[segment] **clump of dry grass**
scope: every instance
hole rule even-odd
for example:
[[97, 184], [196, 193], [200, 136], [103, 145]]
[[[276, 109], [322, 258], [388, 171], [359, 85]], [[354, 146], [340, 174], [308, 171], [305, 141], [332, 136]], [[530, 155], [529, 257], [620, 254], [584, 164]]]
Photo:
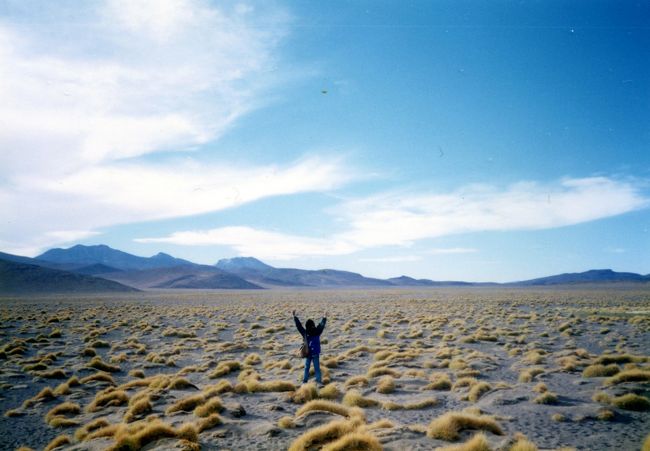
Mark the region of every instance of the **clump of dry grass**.
[[614, 385], [626, 382], [646, 382], [650, 381], [650, 370], [636, 369], [622, 371], [609, 378], [605, 381], [605, 385]]
[[91, 360], [87, 365], [88, 367], [107, 372], [118, 372], [122, 370], [119, 366], [111, 365], [103, 361], [100, 356], [94, 356]]
[[491, 390], [491, 385], [486, 382], [480, 382], [471, 386], [471, 387], [468, 393], [468, 398], [470, 401], [475, 402], [482, 396], [486, 393]]
[[87, 406], [86, 410], [89, 412], [94, 412], [99, 410], [107, 406], [119, 406], [127, 403], [129, 398], [125, 391], [121, 390], [113, 390], [109, 391], [103, 390], [98, 393], [90, 404]]
[[452, 383], [447, 373], [439, 372], [434, 372], [429, 376], [430, 383], [422, 388], [422, 390], [450, 390], [452, 386]]
[[354, 431], [358, 425], [357, 421], [343, 420], [334, 420], [326, 424], [319, 426], [308, 431], [301, 435], [292, 442], [288, 451], [305, 451], [314, 447], [336, 440], [345, 435]]
[[381, 451], [383, 448], [377, 438], [373, 435], [365, 431], [355, 430], [357, 431], [350, 432], [323, 447], [322, 451], [349, 451], [354, 450], [377, 451]]
[[218, 413], [214, 413], [203, 419], [197, 422], [197, 429], [199, 433], [212, 428], [219, 425], [223, 424], [223, 419]]
[[394, 378], [390, 375], [385, 375], [380, 378], [377, 384], [376, 391], [380, 393], [385, 394], [391, 393], [395, 391], [396, 386]]
[[380, 405], [380, 402], [371, 398], [366, 397], [362, 396], [358, 390], [354, 389], [349, 389], [346, 393], [343, 398], [342, 403], [347, 406], [354, 407], [352, 406], [363, 407], [375, 407]]
[[83, 441], [90, 433], [103, 428], [109, 426], [108, 421], [104, 418], [98, 418], [84, 425], [75, 431], [74, 438], [78, 441]]
[[90, 375], [83, 378], [79, 381], [82, 384], [86, 384], [90, 382], [101, 382], [110, 384], [115, 386], [115, 382], [113, 378], [110, 374], [103, 372], [99, 372]]
[[497, 422], [492, 417], [461, 412], [448, 412], [433, 420], [429, 425], [427, 432], [427, 437], [451, 441], [457, 440], [461, 431], [469, 429], [486, 430], [498, 435], [502, 435], [503, 431]]
[[349, 387], [357, 385], [362, 386], [366, 386], [369, 384], [369, 380], [367, 376], [361, 375], [356, 375], [358, 376], [353, 376], [346, 380], [344, 384], [345, 388], [349, 388]]
[[372, 369], [368, 371], [367, 376], [369, 378], [373, 378], [378, 376], [389, 375], [393, 377], [399, 378], [402, 374], [400, 372], [392, 368], [383, 366], [377, 367]]
[[319, 397], [325, 399], [329, 400], [333, 400], [337, 399], [342, 395], [336, 383], [329, 383], [319, 390]]
[[479, 433], [474, 435], [471, 439], [464, 443], [457, 445], [452, 445], [435, 449], [438, 451], [491, 451], [492, 449], [489, 444], [486, 437], [484, 433]]
[[533, 401], [538, 404], [556, 404], [558, 400], [558, 395], [553, 392], [549, 391], [545, 391], [534, 399]]
[[216, 378], [224, 376], [234, 371], [240, 370], [241, 366], [240, 362], [232, 360], [223, 361], [218, 364], [214, 371], [213, 371], [207, 376], [210, 378]]
[[524, 437], [520, 437], [509, 449], [509, 451], [538, 451], [538, 447], [531, 441]]
[[300, 408], [295, 414], [296, 417], [300, 416], [308, 412], [313, 411], [325, 411], [339, 415], [347, 417], [351, 416], [352, 409], [344, 405], [337, 403], [329, 401], [323, 400], [312, 400], [307, 403]]
[[387, 401], [382, 404], [382, 408], [386, 410], [416, 410], [423, 409], [434, 406], [438, 404], [437, 398], [430, 398], [404, 404], [399, 404], [391, 401]]
[[519, 378], [518, 377], [519, 382], [531, 382], [534, 378], [536, 376], [543, 373], [545, 371], [541, 368], [536, 368], [531, 368], [522, 370], [520, 373]]
[[205, 403], [206, 401], [205, 395], [201, 393], [195, 395], [183, 398], [177, 401], [166, 409], [165, 413], [168, 415], [175, 412], [183, 411], [187, 412], [191, 411]]
[[50, 451], [58, 447], [72, 443], [72, 440], [70, 436], [66, 435], [59, 435], [49, 442], [45, 447], [43, 451]]
[[203, 404], [198, 406], [194, 410], [194, 414], [199, 417], [207, 417], [214, 413], [219, 413], [224, 410], [224, 406], [221, 399], [218, 397], [213, 397]]
[[630, 393], [617, 397], [612, 398], [611, 401], [612, 404], [617, 407], [625, 410], [640, 411], [645, 411], [650, 410], [650, 402], [647, 398], [631, 393]]
[[129, 403], [129, 408], [124, 416], [124, 421], [128, 423], [132, 421], [137, 417], [147, 414], [151, 412], [153, 408], [150, 396], [145, 393], [144, 395], [134, 401], [133, 402], [134, 397]]
[[628, 354], [608, 354], [600, 356], [596, 359], [595, 364], [601, 364], [606, 365], [614, 363], [614, 364], [635, 363], [642, 363], [646, 361], [646, 357], [640, 356], [635, 356]]
[[46, 415], [45, 418], [46, 423], [51, 424], [54, 418], [67, 415], [75, 415], [81, 412], [81, 408], [78, 404], [70, 402], [65, 402], [58, 405], [49, 410]]
[[176, 377], [172, 379], [167, 387], [169, 389], [182, 390], [187, 388], [191, 388], [198, 389], [195, 385], [185, 378], [181, 377]]
[[593, 364], [595, 365], [590, 365], [585, 368], [582, 373], [582, 376], [587, 378], [596, 377], [608, 377], [617, 374], [620, 370], [617, 364], [611, 364], [606, 366], [601, 364]]
[[145, 378], [145, 374], [143, 370], [137, 369], [133, 369], [129, 371], [128, 375], [132, 377], [141, 378]]
[[282, 428], [283, 429], [290, 429], [295, 428], [295, 423], [293, 417], [289, 416], [282, 416], [278, 421], [278, 427]]
[[319, 394], [315, 383], [311, 382], [312, 383], [304, 384], [297, 389], [290, 397], [293, 403], [303, 404], [314, 399], [318, 398]]

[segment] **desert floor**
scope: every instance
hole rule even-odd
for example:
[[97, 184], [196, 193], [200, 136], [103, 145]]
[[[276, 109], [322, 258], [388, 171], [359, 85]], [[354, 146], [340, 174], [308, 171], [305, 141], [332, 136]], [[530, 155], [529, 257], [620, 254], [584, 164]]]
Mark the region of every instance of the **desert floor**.
[[[34, 448], [88, 450], [112, 449], [350, 449], [425, 450], [465, 445], [459, 449], [520, 449], [639, 450], [650, 429], [650, 291], [623, 288], [607, 290], [442, 289], [410, 290], [156, 292], [103, 296], [59, 296], [0, 299], [0, 449]], [[290, 315], [295, 308], [302, 321], [329, 315], [322, 342], [321, 364], [327, 386], [301, 385], [303, 361], [296, 356], [301, 340]]]

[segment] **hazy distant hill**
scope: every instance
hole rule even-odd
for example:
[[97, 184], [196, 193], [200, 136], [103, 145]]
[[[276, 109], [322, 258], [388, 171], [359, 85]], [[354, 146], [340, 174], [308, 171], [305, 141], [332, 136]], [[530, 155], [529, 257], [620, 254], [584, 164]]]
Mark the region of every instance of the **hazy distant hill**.
[[70, 292], [82, 292], [86, 293], [97, 292], [121, 292], [138, 291], [133, 288], [108, 280], [35, 265], [0, 259], [0, 293], [6, 294], [11, 293], [47, 293]]
[[151, 257], [143, 257], [137, 256], [102, 245], [87, 246], [81, 245], [77, 245], [67, 249], [58, 248], [49, 250], [35, 258], [39, 260], [60, 264], [84, 266], [99, 264], [123, 270], [138, 270], [155, 268], [170, 267], [182, 265], [193, 265], [193, 263], [186, 260], [175, 258], [167, 254], [159, 253]]
[[637, 283], [650, 282], [650, 275], [642, 275], [634, 273], [622, 272], [616, 272], [610, 269], [598, 269], [596, 270], [591, 270], [579, 273], [567, 273], [545, 277], [511, 283], [507, 285], [526, 286], [535, 286], [558, 285], [574, 284], [597, 283], [630, 282]]
[[386, 279], [392, 284], [398, 286], [471, 286], [476, 284], [471, 282], [455, 281], [435, 281], [427, 279], [416, 279], [403, 275], [403, 276], [392, 278]]
[[392, 286], [390, 282], [382, 279], [368, 278], [356, 273], [331, 269], [313, 270], [306, 270], [290, 268], [275, 268], [251, 257], [238, 257], [227, 259], [219, 260], [215, 266], [255, 283], [268, 286], [325, 287], [358, 286]]
[[127, 285], [145, 289], [150, 288], [184, 288], [207, 289], [257, 289], [261, 287], [238, 276], [212, 266], [192, 264], [172, 267], [148, 269], [104, 274], [100, 276]]

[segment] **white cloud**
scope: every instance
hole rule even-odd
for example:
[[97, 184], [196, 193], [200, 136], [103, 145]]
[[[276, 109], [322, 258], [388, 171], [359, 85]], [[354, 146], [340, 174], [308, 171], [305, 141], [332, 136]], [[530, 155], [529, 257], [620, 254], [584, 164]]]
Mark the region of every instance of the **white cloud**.
[[369, 258], [361, 258], [358, 260], [362, 262], [385, 263], [408, 262], [420, 261], [423, 257], [416, 255], [398, 255], [396, 256], [383, 257]]
[[487, 185], [469, 185], [451, 193], [431, 194], [402, 192], [385, 194], [348, 202], [340, 208], [339, 213], [350, 226], [350, 230], [339, 237], [363, 247], [374, 247], [386, 245], [409, 245], [418, 240], [455, 234], [486, 231], [530, 230], [562, 227], [617, 215], [647, 207], [650, 202], [633, 183], [602, 177], [592, 177], [579, 179], [566, 179], [554, 184], [543, 184], [532, 182], [517, 183], [503, 189]]
[[[227, 227], [204, 231], [177, 232], [167, 237], [137, 239], [141, 242], [162, 242], [186, 245], [202, 245], [215, 244], [231, 246], [241, 254], [273, 259], [286, 259], [308, 256], [345, 255], [364, 249], [388, 246], [411, 246], [419, 240], [455, 234], [488, 231], [531, 230], [561, 227], [618, 215], [649, 206], [649, 201], [634, 184], [602, 177], [577, 179], [567, 179], [555, 184], [542, 184], [531, 182], [518, 183], [503, 189], [485, 185], [472, 185], [447, 194], [429, 194], [405, 192], [384, 194], [347, 202], [337, 208], [340, 222], [348, 225], [348, 230], [323, 238], [295, 236], [244, 227]], [[473, 248], [456, 247], [431, 249], [424, 254], [456, 254], [478, 252]], [[362, 261], [413, 261], [414, 256], [388, 256]]]
[[15, 10], [0, 19], [0, 209], [3, 215], [0, 231], [2, 249], [34, 254], [51, 245], [81, 239], [98, 233], [98, 229], [111, 225], [196, 214], [228, 208], [268, 196], [332, 189], [345, 182], [350, 175], [340, 160], [309, 157], [289, 164], [236, 166], [215, 162], [229, 160], [204, 149], [194, 158], [135, 158], [168, 151], [191, 151], [205, 143], [216, 140], [244, 114], [265, 104], [271, 86], [280, 82], [269, 70], [278, 64], [275, 52], [278, 43], [286, 33], [288, 18], [284, 11], [243, 5], [217, 6], [204, 0], [109, 0], [87, 4], [72, 3], [14, 5]]
[[242, 255], [254, 256], [260, 258], [279, 260], [286, 260], [304, 256], [325, 255], [339, 255], [352, 253], [357, 249], [349, 243], [323, 238], [314, 238], [255, 229], [250, 227], [242, 226], [236, 226], [204, 230], [176, 232], [167, 237], [155, 238], [141, 238], [134, 241], [146, 243], [157, 242], [199, 246], [208, 245], [224, 245], [233, 247]]
[[435, 248], [425, 251], [425, 253], [434, 255], [449, 254], [457, 254], [474, 253], [479, 251], [474, 248], [454, 247], [456, 248]]

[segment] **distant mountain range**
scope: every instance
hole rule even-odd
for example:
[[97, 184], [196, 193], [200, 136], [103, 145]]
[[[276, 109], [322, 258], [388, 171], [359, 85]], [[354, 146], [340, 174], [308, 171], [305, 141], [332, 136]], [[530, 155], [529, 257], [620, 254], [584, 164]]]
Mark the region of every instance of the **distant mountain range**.
[[0, 293], [67, 292], [132, 291], [139, 289], [253, 289], [287, 287], [317, 287], [324, 288], [347, 287], [429, 287], [458, 286], [462, 287], [483, 286], [527, 287], [564, 285], [625, 283], [644, 284], [650, 282], [650, 275], [613, 271], [609, 269], [593, 270], [580, 273], [569, 273], [534, 279], [502, 284], [458, 281], [437, 281], [426, 279], [415, 279], [404, 275], [387, 279], [369, 278], [357, 273], [332, 269], [310, 270], [291, 268], [277, 268], [251, 257], [239, 257], [219, 260], [215, 265], [202, 265], [161, 253], [148, 257], [137, 256], [102, 245], [91, 246], [77, 245], [67, 249], [51, 249], [35, 258], [24, 257], [0, 252]]

